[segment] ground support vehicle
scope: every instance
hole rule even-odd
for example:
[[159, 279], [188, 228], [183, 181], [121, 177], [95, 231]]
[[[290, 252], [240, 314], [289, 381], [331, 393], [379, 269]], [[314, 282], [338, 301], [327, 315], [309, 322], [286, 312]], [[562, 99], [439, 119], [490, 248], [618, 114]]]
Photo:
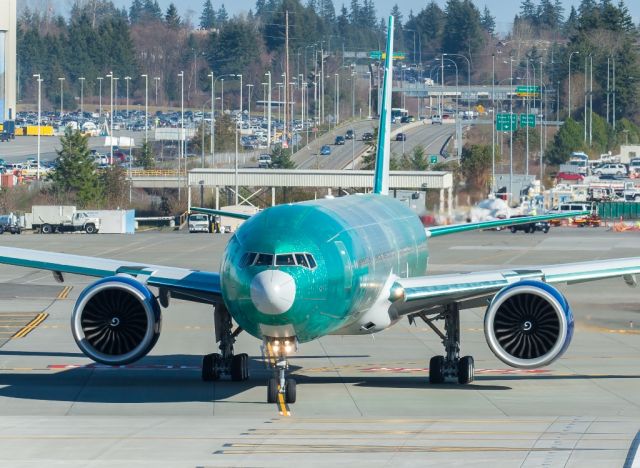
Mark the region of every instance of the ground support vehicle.
[[[539, 222], [526, 224], [513, 225], [509, 228], [511, 232], [515, 234], [519, 231], [523, 231], [525, 233], [529, 233], [533, 234], [537, 231], [540, 231], [544, 233], [548, 233], [550, 229], [550, 223], [546, 221]], [[511, 218], [523, 217], [521, 216], [513, 216]]]
[[88, 234], [94, 234], [99, 231], [101, 222], [100, 218], [93, 216], [87, 212], [80, 212], [76, 211], [75, 206], [50, 206], [40, 205], [32, 207], [31, 220], [32, 218], [31, 226], [34, 231], [44, 234], [71, 232], [85, 232]]
[[211, 232], [211, 222], [209, 216], [205, 214], [193, 213], [189, 215], [188, 222], [189, 233], [196, 233], [200, 232], [209, 233]]
[[592, 215], [577, 218], [573, 219], [572, 224], [578, 227], [600, 227], [602, 223], [601, 217], [596, 214], [590, 214]]
[[22, 230], [22, 229], [19, 225], [15, 224], [0, 224], [0, 235], [6, 232], [13, 234], [21, 234]]

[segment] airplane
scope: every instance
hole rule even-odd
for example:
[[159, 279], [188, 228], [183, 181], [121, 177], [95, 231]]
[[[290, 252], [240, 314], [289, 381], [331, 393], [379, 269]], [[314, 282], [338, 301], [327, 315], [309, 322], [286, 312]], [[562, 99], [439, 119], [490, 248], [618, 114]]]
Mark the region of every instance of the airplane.
[[[219, 273], [0, 246], [0, 263], [52, 271], [57, 281], [64, 281], [64, 273], [99, 277], [80, 293], [71, 315], [71, 332], [81, 351], [95, 361], [109, 365], [124, 365], [141, 359], [151, 351], [160, 336], [162, 309], [169, 307], [171, 298], [214, 305], [215, 337], [221, 351], [203, 356], [201, 379], [214, 382], [224, 376], [240, 382], [249, 378], [248, 354], [234, 352], [235, 339], [243, 331], [261, 340], [274, 374], [267, 382], [267, 402], [297, 401], [296, 382], [287, 376], [288, 360], [301, 344], [329, 335], [368, 335], [383, 331], [405, 317], [411, 322], [422, 319], [442, 340], [445, 354], [432, 357], [429, 364], [429, 380], [433, 385], [446, 382], [471, 383], [475, 377], [473, 356], [461, 356], [460, 311], [485, 306], [484, 330], [488, 346], [499, 359], [510, 366], [529, 369], [545, 366], [559, 358], [570, 345], [574, 327], [572, 309], [555, 284], [570, 284], [621, 276], [628, 285], [636, 286], [635, 274], [640, 273], [640, 257], [455, 274], [427, 275], [428, 239], [468, 231], [581, 215], [585, 212], [537, 216], [424, 228], [416, 215], [404, 204], [388, 196], [389, 146], [394, 20], [389, 18], [383, 98], [373, 193], [274, 206], [251, 216], [203, 208], [193, 208], [199, 212], [239, 217], [245, 220], [226, 245]], [[443, 321], [444, 332], [435, 325]]]

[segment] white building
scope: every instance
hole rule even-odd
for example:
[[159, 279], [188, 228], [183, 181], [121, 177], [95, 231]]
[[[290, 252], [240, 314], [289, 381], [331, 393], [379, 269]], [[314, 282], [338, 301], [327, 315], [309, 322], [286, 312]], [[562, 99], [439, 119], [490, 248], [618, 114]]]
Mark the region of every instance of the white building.
[[16, 74], [16, 38], [17, 16], [17, 0], [0, 0], [0, 122], [9, 119], [15, 119], [16, 109], [16, 87], [17, 83]]

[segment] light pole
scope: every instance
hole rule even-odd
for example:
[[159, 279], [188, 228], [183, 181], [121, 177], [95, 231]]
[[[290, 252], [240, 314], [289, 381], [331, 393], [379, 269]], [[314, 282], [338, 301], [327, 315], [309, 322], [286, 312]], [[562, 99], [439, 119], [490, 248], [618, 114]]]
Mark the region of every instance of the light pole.
[[114, 114], [117, 114], [118, 110], [118, 85], [119, 77], [115, 77], [113, 78], [114, 82]]
[[336, 127], [339, 123], [339, 74], [335, 72], [335, 84], [336, 90], [335, 105], [336, 123]]
[[371, 99], [372, 87], [372, 76], [370, 71], [367, 72], [368, 78], [368, 82], [369, 86], [368, 93], [368, 120], [372, 120], [371, 108], [372, 102], [371, 104], [372, 97]]
[[[128, 166], [129, 172], [129, 203], [133, 202], [132, 201], [132, 182], [131, 178], [132, 160], [132, 156], [131, 139], [129, 139], [129, 162]], [[130, 117], [129, 108], [129, 85], [131, 78], [129, 75], [124, 77], [126, 84], [126, 106], [127, 122], [129, 122], [129, 115]]]
[[158, 87], [160, 79], [160, 77], [154, 77], [155, 85], [155, 104], [157, 107], [158, 103]]
[[244, 85], [248, 88], [248, 120], [250, 123], [251, 119], [251, 103], [252, 87], [255, 85], [251, 84], [246, 84], [248, 85]]
[[493, 120], [492, 125], [492, 174], [491, 187], [492, 193], [495, 193], [495, 154], [496, 132], [496, 117], [495, 94], [495, 52], [492, 56], [492, 91], [491, 100], [493, 113], [492, 116]]
[[416, 31], [411, 29], [404, 28], [404, 31], [411, 32], [413, 33], [413, 59], [414, 65], [416, 62]]
[[572, 108], [571, 107], [571, 60], [573, 55], [575, 54], [579, 54], [579, 51], [574, 51], [570, 53], [569, 58], [569, 66], [568, 64], [569, 69], [568, 74], [568, 117], [571, 117]]
[[97, 77], [97, 79], [99, 82], [99, 122], [102, 118], [102, 80], [105, 78], [101, 77]]
[[38, 88], [38, 120], [37, 149], [37, 159], [36, 180], [39, 181], [40, 179], [40, 166], [41, 144], [41, 84], [43, 80], [40, 74], [34, 74], [33, 77], [37, 78]]
[[224, 78], [221, 78], [221, 112], [223, 116], [224, 114]]
[[[214, 165], [213, 154], [214, 149], [214, 115], [215, 111], [214, 107], [215, 99], [214, 86], [215, 84], [213, 71], [207, 75], [211, 80], [211, 108], [210, 131], [210, 151], [212, 160], [211, 161], [211, 166], [213, 169]], [[203, 134], [204, 132], [204, 126], [203, 128]]]
[[84, 104], [83, 106], [84, 98], [84, 90], [83, 92], [85, 77], [79, 77], [79, 79], [81, 86], [80, 107], [81, 105], [81, 119], [85, 118], [84, 117]]
[[272, 118], [271, 113], [271, 102], [272, 98], [271, 83], [271, 72], [267, 71], [264, 75], [268, 76], [268, 80], [267, 87], [268, 91], [267, 124], [268, 135], [267, 136], [267, 142], [268, 152], [270, 152], [271, 138], [271, 122]]
[[513, 64], [514, 60], [513, 57], [509, 57], [510, 71], [510, 86], [511, 90], [510, 95], [510, 109], [509, 122], [510, 144], [510, 163], [509, 186], [509, 199], [511, 203], [513, 200]]
[[112, 70], [107, 76], [107, 78], [110, 78], [110, 130], [109, 134], [110, 148], [110, 165], [113, 165], [113, 80], [114, 76]]
[[[352, 121], [355, 120], [355, 83], [357, 75], [356, 76], [355, 70], [351, 72], [352, 86]], [[404, 88], [404, 84], [403, 82], [403, 86]], [[404, 93], [403, 96], [404, 98]]]
[[60, 89], [61, 93], [60, 98], [60, 118], [62, 121], [63, 115], [63, 86], [65, 78], [63, 77], [58, 78], [58, 79], [60, 82]]
[[[235, 128], [235, 160], [234, 165], [235, 199], [235, 206], [237, 206], [239, 201], [238, 186], [238, 127], [238, 123], [236, 123]], [[240, 125], [242, 125], [242, 74], [236, 74], [235, 76], [240, 78]]]
[[471, 110], [470, 105], [471, 101], [471, 97], [470, 78], [471, 77], [470, 70], [470, 60], [465, 55], [453, 53], [444, 53], [443, 56], [456, 56], [464, 58], [467, 62], [468, 66], [468, 91], [467, 102], [468, 106], [467, 106], [469, 111]]
[[[178, 199], [181, 200], [181, 160], [184, 156], [184, 97], [184, 71], [182, 71], [177, 75], [181, 80], [181, 117], [180, 144], [180, 148], [178, 162]], [[186, 167], [186, 159], [184, 162]]]
[[[145, 74], [140, 75], [145, 79], [145, 144], [148, 144], [148, 76], [149, 75]], [[127, 117], [128, 115], [128, 109], [127, 111]]]
[[282, 103], [281, 98], [281, 90], [283, 85], [284, 84], [279, 82], [275, 84], [278, 86], [278, 121], [282, 120], [281, 119], [281, 107]]
[[[215, 110], [214, 104], [216, 99], [215, 96], [215, 84], [219, 79], [223, 85], [225, 77], [235, 76], [232, 74], [227, 74], [221, 75], [214, 79], [213, 71], [207, 75], [212, 79], [211, 86], [211, 93], [212, 98], [211, 107], [211, 129], [210, 127], [211, 135], [211, 154], [212, 168], [215, 164], [214, 154], [215, 152], [215, 120], [214, 116]], [[223, 93], [223, 87], [222, 90]], [[222, 102], [222, 96], [221, 99]]]

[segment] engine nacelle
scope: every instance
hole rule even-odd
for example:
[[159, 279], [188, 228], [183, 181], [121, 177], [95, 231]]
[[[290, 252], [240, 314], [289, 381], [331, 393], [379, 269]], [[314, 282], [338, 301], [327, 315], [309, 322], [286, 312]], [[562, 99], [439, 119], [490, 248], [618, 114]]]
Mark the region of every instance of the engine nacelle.
[[566, 299], [557, 289], [543, 282], [526, 280], [504, 287], [492, 300], [485, 314], [484, 329], [487, 342], [494, 354], [503, 362], [513, 367], [529, 369], [548, 365], [561, 356], [569, 346], [573, 333], [574, 324], [572, 312]]
[[116, 276], [101, 279], [88, 286], [81, 294], [76, 303], [71, 319], [72, 334], [81, 351], [95, 361], [109, 365], [124, 365], [138, 360], [149, 353], [159, 338], [161, 326], [161, 311], [157, 300], [147, 287], [132, 277]]

